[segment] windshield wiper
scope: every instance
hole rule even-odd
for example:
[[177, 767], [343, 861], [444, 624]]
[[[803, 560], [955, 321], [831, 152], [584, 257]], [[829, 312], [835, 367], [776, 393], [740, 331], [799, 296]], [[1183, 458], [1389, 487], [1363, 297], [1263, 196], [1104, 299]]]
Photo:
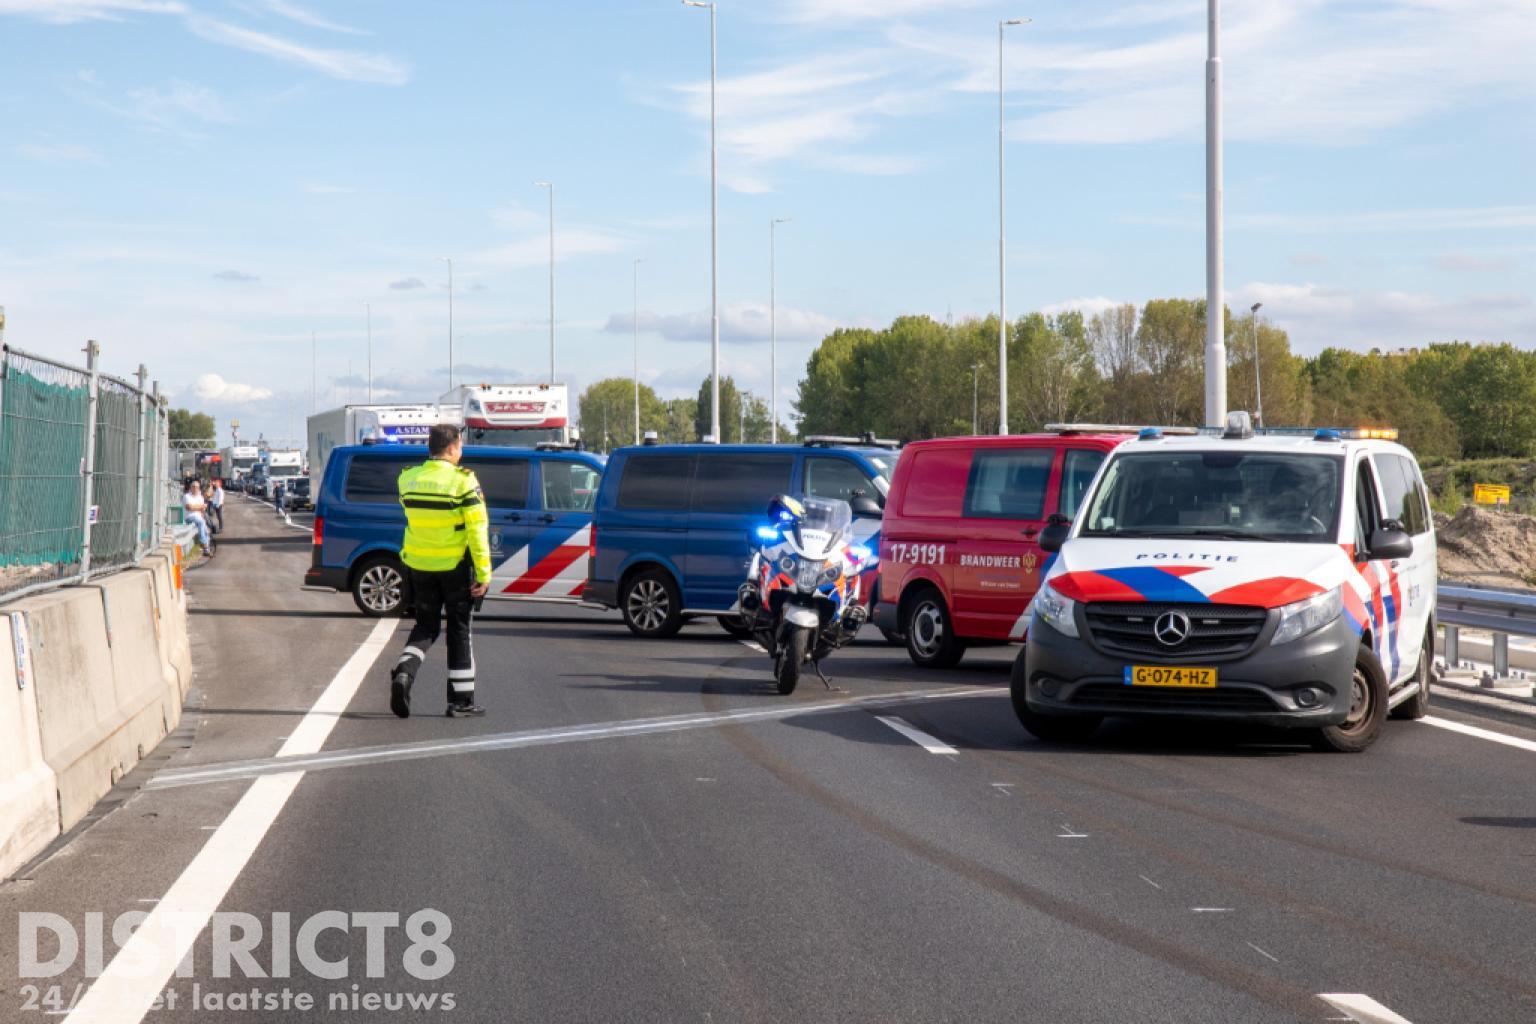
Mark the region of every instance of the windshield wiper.
[[1278, 542], [1278, 538], [1261, 534], [1235, 530], [1199, 529], [1184, 533], [1178, 534], [1178, 536], [1199, 537], [1210, 537], [1242, 541]]

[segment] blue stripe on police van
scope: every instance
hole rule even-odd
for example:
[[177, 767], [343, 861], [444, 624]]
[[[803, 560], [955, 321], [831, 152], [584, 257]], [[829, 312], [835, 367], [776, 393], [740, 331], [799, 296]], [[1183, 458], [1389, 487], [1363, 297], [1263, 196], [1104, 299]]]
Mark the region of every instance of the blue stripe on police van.
[[1209, 597], [1182, 578], [1167, 572], [1160, 568], [1148, 566], [1134, 566], [1121, 568], [1096, 570], [1098, 574], [1122, 584], [1134, 590], [1146, 601], [1186, 603], [1209, 603]]

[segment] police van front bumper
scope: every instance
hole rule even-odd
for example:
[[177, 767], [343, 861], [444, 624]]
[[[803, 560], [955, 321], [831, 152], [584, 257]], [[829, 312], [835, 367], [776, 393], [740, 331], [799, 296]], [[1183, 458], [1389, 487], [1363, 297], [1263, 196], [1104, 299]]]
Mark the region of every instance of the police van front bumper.
[[[1344, 616], [1304, 637], [1278, 645], [1270, 644], [1279, 616], [1273, 611], [1251, 650], [1241, 657], [1205, 662], [1197, 659], [1179, 663], [1216, 669], [1218, 685], [1208, 690], [1127, 685], [1126, 668], [1132, 663], [1097, 650], [1089, 637], [1079, 608], [1080, 638], [1070, 638], [1036, 618], [1031, 624], [1025, 655], [1026, 703], [1032, 712], [1045, 715], [1084, 715], [1223, 719], [1280, 727], [1313, 727], [1342, 724], [1350, 710], [1353, 671], [1361, 641]], [[1139, 660], [1135, 664], [1174, 664], [1167, 657]]]

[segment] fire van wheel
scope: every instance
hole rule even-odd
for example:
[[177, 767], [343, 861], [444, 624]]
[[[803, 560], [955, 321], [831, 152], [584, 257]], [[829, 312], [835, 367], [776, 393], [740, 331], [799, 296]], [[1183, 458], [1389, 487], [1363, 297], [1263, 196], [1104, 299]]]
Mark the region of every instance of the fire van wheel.
[[954, 633], [951, 617], [941, 595], [935, 589], [926, 589], [911, 600], [903, 627], [908, 653], [913, 663], [926, 668], [950, 668], [959, 663], [965, 651], [965, 643]]
[[676, 586], [668, 574], [659, 568], [638, 573], [626, 582], [621, 597], [620, 606], [623, 620], [632, 633], [643, 638], [660, 639], [676, 635], [682, 627], [681, 598]]
[[352, 590], [352, 596], [357, 607], [364, 615], [381, 618], [401, 614], [406, 604], [407, 583], [400, 565], [393, 559], [386, 556], [372, 559], [363, 564], [355, 575]]
[[1422, 643], [1414, 680], [1420, 688], [1415, 695], [1391, 710], [1390, 717], [1400, 720], [1414, 720], [1424, 718], [1430, 711], [1430, 687], [1432, 679], [1432, 670], [1430, 662], [1430, 653], [1432, 649], [1433, 633], [1429, 633]]
[[1312, 743], [1315, 749], [1327, 752], [1353, 753], [1365, 750], [1375, 741], [1386, 718], [1387, 694], [1386, 680], [1372, 652], [1362, 644], [1351, 680], [1351, 707], [1346, 721], [1339, 725], [1322, 727], [1313, 732]]

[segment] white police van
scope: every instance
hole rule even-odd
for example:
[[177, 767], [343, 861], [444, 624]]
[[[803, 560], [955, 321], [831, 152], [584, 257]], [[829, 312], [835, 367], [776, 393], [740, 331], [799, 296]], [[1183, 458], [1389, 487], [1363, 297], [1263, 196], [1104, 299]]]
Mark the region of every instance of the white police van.
[[1013, 706], [1024, 728], [1042, 739], [1086, 739], [1105, 716], [1193, 716], [1305, 729], [1318, 749], [1360, 752], [1376, 739], [1386, 717], [1418, 718], [1427, 713], [1436, 611], [1436, 543], [1426, 489], [1416, 460], [1390, 430], [1263, 431], [1256, 435], [1246, 413], [1232, 413], [1224, 432], [1174, 437], [1152, 428], [1111, 453], [1073, 524], [1059, 518], [1042, 532], [1040, 545], [1057, 555], [1046, 567], [1012, 683]]

